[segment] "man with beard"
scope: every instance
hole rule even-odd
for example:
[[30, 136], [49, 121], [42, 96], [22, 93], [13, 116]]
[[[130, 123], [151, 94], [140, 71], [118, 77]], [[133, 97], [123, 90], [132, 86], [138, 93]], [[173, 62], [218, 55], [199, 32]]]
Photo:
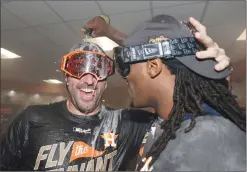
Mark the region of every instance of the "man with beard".
[[139, 148], [147, 128], [149, 127], [154, 116], [146, 111], [125, 109], [121, 110], [110, 109], [102, 105], [102, 96], [107, 86], [107, 77], [114, 75], [114, 66], [113, 62], [98, 45], [88, 42], [84, 42], [73, 47], [70, 52], [63, 57], [61, 65], [61, 69], [65, 74], [66, 85], [69, 95], [68, 100], [47, 105], [37, 105], [28, 107], [13, 121], [1, 143], [1, 153], [0, 158], [1, 170], [23, 170], [28, 171], [32, 170], [73, 171], [107, 171], [126, 170], [126, 161], [135, 155]]

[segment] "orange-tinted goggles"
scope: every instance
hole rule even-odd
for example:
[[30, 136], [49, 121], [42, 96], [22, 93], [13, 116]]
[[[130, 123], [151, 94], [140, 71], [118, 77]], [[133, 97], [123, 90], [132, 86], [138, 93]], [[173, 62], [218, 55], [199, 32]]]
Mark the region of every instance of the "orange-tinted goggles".
[[103, 80], [109, 76], [113, 75], [115, 71], [114, 61], [105, 54], [100, 52], [78, 50], [67, 54], [67, 55], [63, 56], [61, 66], [61, 70], [68, 74], [69, 75], [78, 79], [79, 79], [84, 75], [88, 73], [89, 73], [95, 76], [99, 80]]

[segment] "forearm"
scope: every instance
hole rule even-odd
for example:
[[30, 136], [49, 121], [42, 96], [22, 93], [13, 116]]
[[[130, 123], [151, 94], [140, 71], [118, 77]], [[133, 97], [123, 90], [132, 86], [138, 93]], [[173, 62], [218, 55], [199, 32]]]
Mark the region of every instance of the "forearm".
[[115, 42], [120, 45], [123, 45], [123, 43], [124, 39], [128, 36], [123, 33], [119, 31], [110, 25], [109, 25], [107, 29], [106, 35], [107, 37]]

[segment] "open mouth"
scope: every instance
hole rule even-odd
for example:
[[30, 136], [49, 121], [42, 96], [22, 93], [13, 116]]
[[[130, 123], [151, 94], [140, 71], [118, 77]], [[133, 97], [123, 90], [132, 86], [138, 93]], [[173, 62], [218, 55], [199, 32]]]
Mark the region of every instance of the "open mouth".
[[86, 88], [80, 88], [82, 89], [78, 89], [80, 90], [80, 94], [82, 98], [82, 99], [87, 100], [92, 100], [94, 98], [95, 94], [95, 90], [94, 89]]

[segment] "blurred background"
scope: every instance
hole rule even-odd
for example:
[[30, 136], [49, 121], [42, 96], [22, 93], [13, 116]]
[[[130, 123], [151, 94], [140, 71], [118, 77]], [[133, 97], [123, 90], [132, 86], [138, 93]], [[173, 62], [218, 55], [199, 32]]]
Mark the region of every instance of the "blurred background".
[[[99, 15], [104, 14], [109, 15], [113, 26], [124, 33], [129, 34], [134, 27], [141, 22], [159, 14], [168, 14], [173, 16], [180, 20], [187, 20], [192, 16], [204, 24], [207, 28], [208, 35], [214, 39], [220, 47], [225, 49], [227, 55], [231, 58], [231, 62], [234, 69], [231, 79], [232, 91], [237, 97], [238, 102], [244, 109], [246, 104], [246, 1], [13, 1], [7, 0], [1, 2], [1, 128], [0, 132], [2, 132], [15, 116], [27, 106], [35, 104], [47, 104], [58, 101], [65, 100], [67, 97], [63, 75], [59, 68], [61, 57], [75, 44], [81, 42], [84, 36], [80, 31], [84, 24], [93, 17]], [[102, 100], [105, 105], [115, 108], [122, 108], [129, 107], [130, 102], [125, 83], [117, 73], [108, 79], [108, 87]], [[111, 50], [116, 44], [106, 38], [103, 38], [94, 40], [111, 56]]]

